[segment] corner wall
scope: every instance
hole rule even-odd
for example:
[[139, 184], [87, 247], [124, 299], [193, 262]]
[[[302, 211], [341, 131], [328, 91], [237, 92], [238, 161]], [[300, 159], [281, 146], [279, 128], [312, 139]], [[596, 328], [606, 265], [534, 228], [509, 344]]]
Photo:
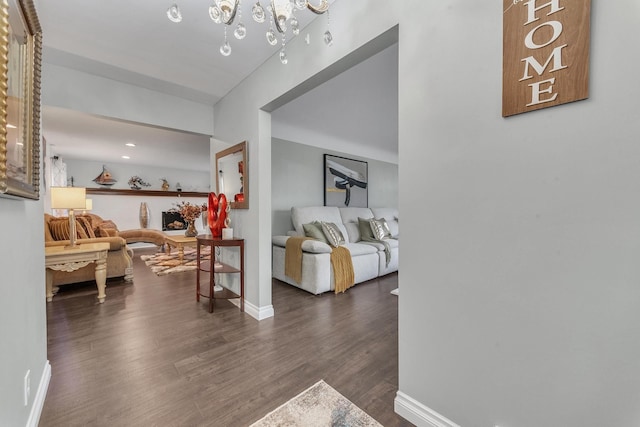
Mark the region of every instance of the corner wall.
[[[636, 84], [640, 59], [627, 48], [636, 45], [640, 5], [632, 0], [609, 2], [592, 1], [590, 99], [507, 118], [501, 118], [502, 2], [474, 2], [455, 0], [443, 2], [400, 2], [400, 206], [404, 230], [415, 231], [403, 235], [400, 274], [399, 322], [400, 404], [408, 403], [407, 396], [462, 426], [543, 427], [632, 427], [640, 424], [640, 341], [637, 337], [640, 320], [640, 150], [639, 137], [640, 85]], [[450, 426], [428, 422], [422, 417], [420, 425]], [[421, 192], [413, 191], [412, 183], [422, 183]]]

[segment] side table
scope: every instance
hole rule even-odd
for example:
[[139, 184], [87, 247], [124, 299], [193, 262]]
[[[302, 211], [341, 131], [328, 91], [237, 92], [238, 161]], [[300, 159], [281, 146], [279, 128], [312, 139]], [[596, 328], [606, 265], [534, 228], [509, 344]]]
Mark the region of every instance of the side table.
[[[209, 297], [209, 313], [213, 312], [214, 304], [214, 299], [227, 299], [240, 298], [240, 311], [244, 313], [244, 239], [227, 239], [215, 238], [211, 235], [199, 235], [196, 237], [197, 243], [197, 264], [196, 285], [197, 301], [199, 301], [201, 296]], [[226, 288], [218, 291], [215, 290], [215, 274], [239, 274], [240, 280], [240, 295]], [[240, 257], [239, 266], [235, 267], [225, 263], [216, 260], [216, 247], [238, 247]], [[208, 295], [202, 293], [201, 288], [201, 272], [208, 272], [209, 276], [209, 291]], [[201, 261], [201, 246], [209, 246], [210, 250], [210, 261]]]
[[54, 246], [45, 247], [46, 292], [46, 296], [47, 302], [51, 302], [54, 294], [53, 285], [53, 277], [52, 270], [70, 272], [77, 270], [93, 262], [95, 263], [95, 277], [98, 290], [98, 299], [99, 303], [103, 303], [106, 297], [106, 271], [107, 253], [110, 247], [109, 243], [104, 242], [100, 243], [86, 243], [80, 244], [74, 247]]

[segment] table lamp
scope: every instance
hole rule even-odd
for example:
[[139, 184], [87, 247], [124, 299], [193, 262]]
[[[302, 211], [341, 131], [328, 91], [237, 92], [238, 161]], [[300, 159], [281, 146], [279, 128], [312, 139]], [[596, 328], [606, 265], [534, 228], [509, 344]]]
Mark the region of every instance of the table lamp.
[[74, 209], [86, 209], [87, 204], [86, 199], [86, 189], [81, 187], [51, 187], [51, 209], [68, 209], [69, 224], [70, 244], [68, 247], [72, 248], [77, 246], [76, 241], [77, 236], [76, 231], [76, 225]]
[[87, 212], [92, 210], [92, 199], [88, 199], [87, 197], [86, 202], [84, 209], [83, 214], [86, 214]]

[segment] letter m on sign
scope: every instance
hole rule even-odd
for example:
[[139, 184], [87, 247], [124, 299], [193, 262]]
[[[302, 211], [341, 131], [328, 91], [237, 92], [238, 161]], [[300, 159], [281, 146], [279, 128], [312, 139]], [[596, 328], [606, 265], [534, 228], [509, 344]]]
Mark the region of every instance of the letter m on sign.
[[590, 0], [503, 0], [503, 101], [502, 113], [504, 117], [588, 98], [589, 80], [590, 15]]

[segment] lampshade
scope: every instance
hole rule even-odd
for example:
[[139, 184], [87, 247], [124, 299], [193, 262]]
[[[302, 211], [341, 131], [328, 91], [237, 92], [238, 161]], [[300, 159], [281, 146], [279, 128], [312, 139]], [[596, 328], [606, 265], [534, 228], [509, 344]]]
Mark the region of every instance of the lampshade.
[[92, 199], [86, 199], [86, 202], [84, 210], [88, 211], [92, 210]]
[[51, 208], [56, 209], [85, 209], [86, 203], [86, 188], [80, 187], [51, 187]]

